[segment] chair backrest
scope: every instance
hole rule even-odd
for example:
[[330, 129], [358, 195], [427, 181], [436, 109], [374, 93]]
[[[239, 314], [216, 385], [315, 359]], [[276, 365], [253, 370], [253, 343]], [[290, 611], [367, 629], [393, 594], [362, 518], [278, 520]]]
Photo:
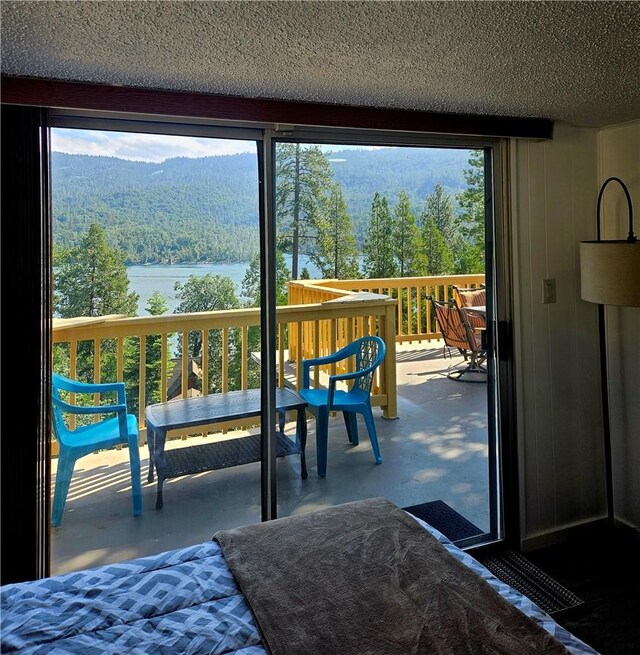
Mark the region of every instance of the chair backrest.
[[[113, 394], [117, 393], [106, 384], [80, 382], [53, 372], [52, 377], [52, 419], [53, 435], [60, 444], [68, 444], [68, 437], [72, 435], [74, 430], [68, 428], [64, 418], [64, 414], [87, 414], [87, 410], [94, 405], [83, 403], [72, 404], [69, 398], [63, 398], [61, 392], [83, 394], [85, 398], [89, 395], [107, 393]], [[95, 415], [99, 413], [91, 412]]]
[[[470, 288], [459, 288], [453, 285], [454, 296], [457, 300], [460, 307], [486, 306], [486, 287]], [[486, 328], [486, 317], [474, 315], [467, 315], [467, 319], [471, 327], [481, 329]]]
[[60, 395], [60, 391], [70, 391], [71, 387], [70, 380], [58, 374], [54, 373], [52, 375], [52, 419], [53, 435], [59, 443], [64, 443], [66, 437], [70, 432], [65, 423], [62, 409], [56, 400], [63, 400]]
[[440, 301], [430, 297], [435, 310], [437, 322], [444, 341], [447, 346], [469, 351], [477, 353], [480, 349], [480, 343], [464, 314], [455, 300], [447, 301]]
[[459, 288], [453, 285], [453, 290], [457, 297], [460, 307], [479, 306], [486, 306], [486, 288], [481, 287], [477, 288]]
[[365, 374], [354, 379], [353, 388], [358, 388], [370, 393], [375, 369], [380, 365], [384, 358], [386, 350], [386, 346], [384, 342], [380, 337], [374, 336], [367, 336], [359, 339], [350, 344], [349, 348], [353, 349], [356, 359], [355, 371], [361, 371], [371, 369]]

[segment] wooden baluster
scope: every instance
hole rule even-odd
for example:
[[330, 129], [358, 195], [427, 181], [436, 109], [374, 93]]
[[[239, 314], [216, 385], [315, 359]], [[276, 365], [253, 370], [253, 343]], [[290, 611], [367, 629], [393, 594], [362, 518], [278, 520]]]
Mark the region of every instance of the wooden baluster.
[[243, 325], [241, 329], [241, 389], [246, 391], [248, 384], [248, 364], [247, 360], [248, 354], [248, 326]]
[[228, 355], [229, 345], [229, 329], [225, 327], [222, 330], [222, 369], [222, 382], [221, 380], [222, 387], [221, 391], [224, 393], [228, 392], [228, 386], [229, 380], [228, 375], [229, 359]]
[[209, 330], [205, 329], [201, 330], [202, 346], [202, 387], [201, 391], [203, 395], [208, 395], [209, 391]]

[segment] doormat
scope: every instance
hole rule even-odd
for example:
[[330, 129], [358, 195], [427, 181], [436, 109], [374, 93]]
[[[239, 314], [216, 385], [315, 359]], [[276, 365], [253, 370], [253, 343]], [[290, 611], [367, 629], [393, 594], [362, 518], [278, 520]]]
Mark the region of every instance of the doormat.
[[573, 593], [530, 562], [519, 552], [508, 550], [496, 555], [492, 555], [485, 558], [480, 556], [476, 558], [496, 577], [525, 595], [547, 613], [552, 614], [582, 604], [582, 600]]
[[443, 501], [439, 500], [402, 508], [414, 516], [424, 521], [439, 531], [453, 542], [461, 540], [475, 535], [482, 534], [482, 530], [462, 516]]

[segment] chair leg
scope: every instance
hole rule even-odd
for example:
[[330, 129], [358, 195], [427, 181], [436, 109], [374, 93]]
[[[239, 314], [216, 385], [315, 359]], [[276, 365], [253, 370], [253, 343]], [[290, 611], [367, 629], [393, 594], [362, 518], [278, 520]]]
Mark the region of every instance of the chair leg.
[[66, 456], [61, 453], [59, 454], [54, 495], [51, 518], [51, 525], [56, 528], [61, 524], [63, 513], [76, 459]]
[[139, 449], [137, 439], [137, 435], [129, 440], [129, 452], [131, 479], [132, 491], [132, 504], [133, 516], [140, 516], [142, 512], [142, 492], [141, 483], [140, 462]]
[[381, 465], [382, 459], [379, 448], [373, 415], [370, 407], [366, 407], [363, 413], [364, 420], [368, 430], [371, 443], [376, 463]]
[[319, 408], [316, 417], [316, 437], [317, 459], [317, 468], [319, 477], [326, 478], [327, 460], [328, 432], [328, 424], [329, 412], [324, 408]]
[[348, 436], [349, 443], [353, 445], [359, 445], [359, 440], [356, 413], [344, 411], [343, 414]]

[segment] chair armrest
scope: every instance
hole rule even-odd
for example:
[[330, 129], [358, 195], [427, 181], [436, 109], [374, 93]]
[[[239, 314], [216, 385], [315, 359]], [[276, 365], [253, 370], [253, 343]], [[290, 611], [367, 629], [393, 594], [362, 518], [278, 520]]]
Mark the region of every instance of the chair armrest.
[[367, 375], [373, 371], [379, 366], [380, 362], [377, 362], [372, 365], [364, 369], [348, 373], [332, 375], [329, 380], [328, 395], [328, 406], [330, 410], [333, 405], [333, 398], [334, 398], [336, 382], [341, 381], [356, 379]]
[[302, 362], [302, 388], [307, 389], [309, 388], [310, 380], [310, 368], [313, 366], [334, 363], [346, 358], [345, 356], [341, 356], [341, 350], [328, 356], [304, 360]]

